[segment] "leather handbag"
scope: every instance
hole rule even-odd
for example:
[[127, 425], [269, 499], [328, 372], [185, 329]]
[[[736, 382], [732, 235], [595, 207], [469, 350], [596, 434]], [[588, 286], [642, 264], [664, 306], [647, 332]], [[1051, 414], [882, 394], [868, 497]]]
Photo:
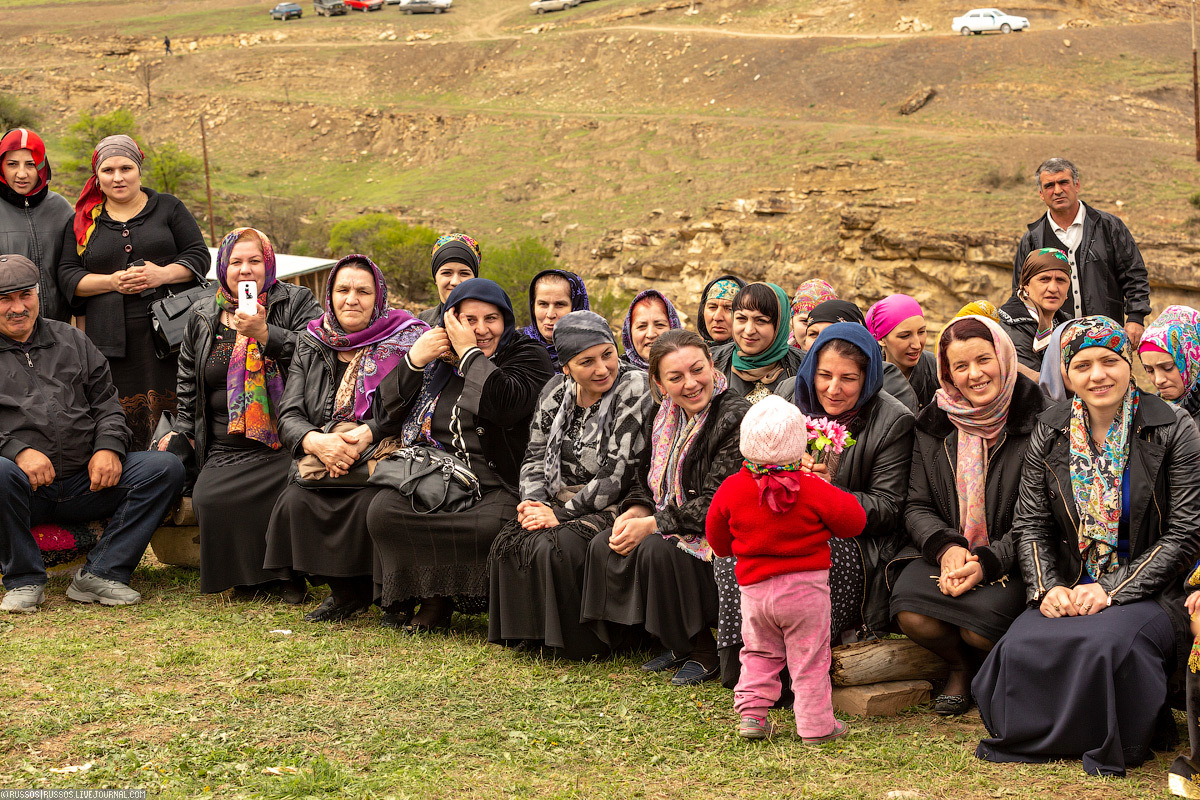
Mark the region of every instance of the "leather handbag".
[[212, 290], [204, 279], [199, 285], [180, 292], [174, 292], [170, 286], [167, 287], [167, 296], [150, 303], [149, 310], [156, 356], [161, 359], [168, 359], [179, 351], [189, 319], [188, 313], [196, 302], [211, 295]]
[[463, 461], [448, 453], [431, 447], [414, 445], [402, 448], [380, 462], [368, 482], [397, 490], [403, 496], [409, 498], [413, 511], [419, 513], [452, 513], [469, 509], [481, 498], [481, 489], [478, 479]]

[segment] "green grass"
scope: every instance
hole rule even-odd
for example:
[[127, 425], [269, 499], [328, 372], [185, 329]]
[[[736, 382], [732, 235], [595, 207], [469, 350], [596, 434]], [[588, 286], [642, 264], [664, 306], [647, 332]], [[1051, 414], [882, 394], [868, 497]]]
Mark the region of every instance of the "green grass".
[[[378, 629], [375, 613], [341, 625], [315, 625], [299, 620], [304, 609], [198, 595], [195, 571], [145, 566], [134, 577], [147, 602], [132, 609], [79, 607], [63, 600], [64, 578], [51, 579], [48, 604], [39, 615], [0, 621], [0, 668], [7, 677], [0, 692], [0, 784], [6, 788], [147, 788], [152, 797], [279, 798], [325, 797], [616, 798], [732, 797], [877, 798], [900, 788], [945, 798], [1164, 797], [1166, 756], [1118, 781], [1086, 778], [1077, 764], [997, 765], [976, 760], [971, 752], [984, 731], [978, 720], [944, 720], [919, 709], [893, 719], [854, 719], [851, 737], [830, 745], [803, 747], [793, 733], [788, 712], [774, 713], [784, 731], [767, 744], [747, 745], [736, 738], [731, 693], [713, 684], [682, 690], [636, 669], [642, 654], [584, 665], [517, 655], [485, 643], [485, 618], [457, 616], [453, 633], [414, 638]], [[88, 763], [90, 770], [69, 775], [49, 771]]]

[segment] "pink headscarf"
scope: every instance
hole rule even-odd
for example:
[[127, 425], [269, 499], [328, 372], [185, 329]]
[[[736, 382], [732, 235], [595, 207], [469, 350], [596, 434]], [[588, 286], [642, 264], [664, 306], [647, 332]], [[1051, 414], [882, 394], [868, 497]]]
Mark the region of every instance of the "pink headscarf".
[[946, 367], [946, 355], [942, 350], [940, 336], [937, 354], [941, 387], [936, 393], [936, 402], [960, 433], [957, 449], [956, 483], [960, 512], [960, 529], [972, 551], [978, 546], [989, 544], [986, 522], [985, 487], [987, 464], [986, 441], [999, 435], [1005, 426], [1018, 375], [1016, 351], [1011, 339], [999, 324], [987, 317], [972, 315], [952, 320], [947, 327], [958, 325], [964, 320], [976, 320], [982, 322], [991, 334], [1001, 369], [1002, 386], [999, 395], [985, 406], [977, 407], [970, 404], [953, 384], [941, 376], [950, 372]]
[[923, 311], [919, 303], [909, 295], [903, 294], [893, 294], [879, 301], [870, 307], [865, 317], [866, 326], [876, 340], [882, 340], [896, 328], [903, 321], [916, 316], [924, 317]]

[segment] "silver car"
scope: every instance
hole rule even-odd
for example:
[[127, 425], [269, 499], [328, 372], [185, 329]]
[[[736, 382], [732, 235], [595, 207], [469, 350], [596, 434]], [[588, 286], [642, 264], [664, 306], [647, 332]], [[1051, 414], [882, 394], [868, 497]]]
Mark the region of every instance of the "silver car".
[[542, 14], [548, 11], [559, 11], [579, 5], [580, 0], [535, 0], [530, 4], [530, 8], [537, 14]]
[[405, 14], [430, 13], [443, 13], [451, 8], [452, 4], [452, 0], [398, 0], [401, 12]]

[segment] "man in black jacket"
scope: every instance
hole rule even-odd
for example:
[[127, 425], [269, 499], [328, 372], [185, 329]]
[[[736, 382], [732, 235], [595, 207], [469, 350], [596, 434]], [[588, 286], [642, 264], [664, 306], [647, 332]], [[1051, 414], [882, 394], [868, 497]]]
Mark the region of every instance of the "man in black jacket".
[[1048, 208], [1047, 214], [1030, 223], [1020, 242], [1014, 259], [1013, 294], [1017, 292], [1022, 265], [1030, 252], [1047, 246], [1067, 252], [1071, 270], [1071, 295], [1063, 309], [1075, 318], [1091, 315], [1103, 315], [1122, 322], [1135, 350], [1144, 331], [1144, 319], [1150, 312], [1150, 291], [1147, 270], [1132, 234], [1119, 218], [1084, 204], [1079, 199], [1080, 182], [1076, 166], [1064, 158], [1050, 158], [1037, 167], [1036, 178], [1039, 196]]
[[107, 362], [81, 331], [61, 322], [39, 317], [39, 268], [21, 255], [0, 255], [0, 564], [5, 592], [0, 611], [33, 613], [44, 599], [46, 570], [31, 527], [46, 522], [109, 519], [108, 526], [67, 589], [67, 597], [78, 602], [120, 606], [139, 602], [142, 596], [129, 586], [130, 578], [154, 532], [182, 488], [184, 467], [175, 455], [156, 452], [125, 453], [130, 437]]

